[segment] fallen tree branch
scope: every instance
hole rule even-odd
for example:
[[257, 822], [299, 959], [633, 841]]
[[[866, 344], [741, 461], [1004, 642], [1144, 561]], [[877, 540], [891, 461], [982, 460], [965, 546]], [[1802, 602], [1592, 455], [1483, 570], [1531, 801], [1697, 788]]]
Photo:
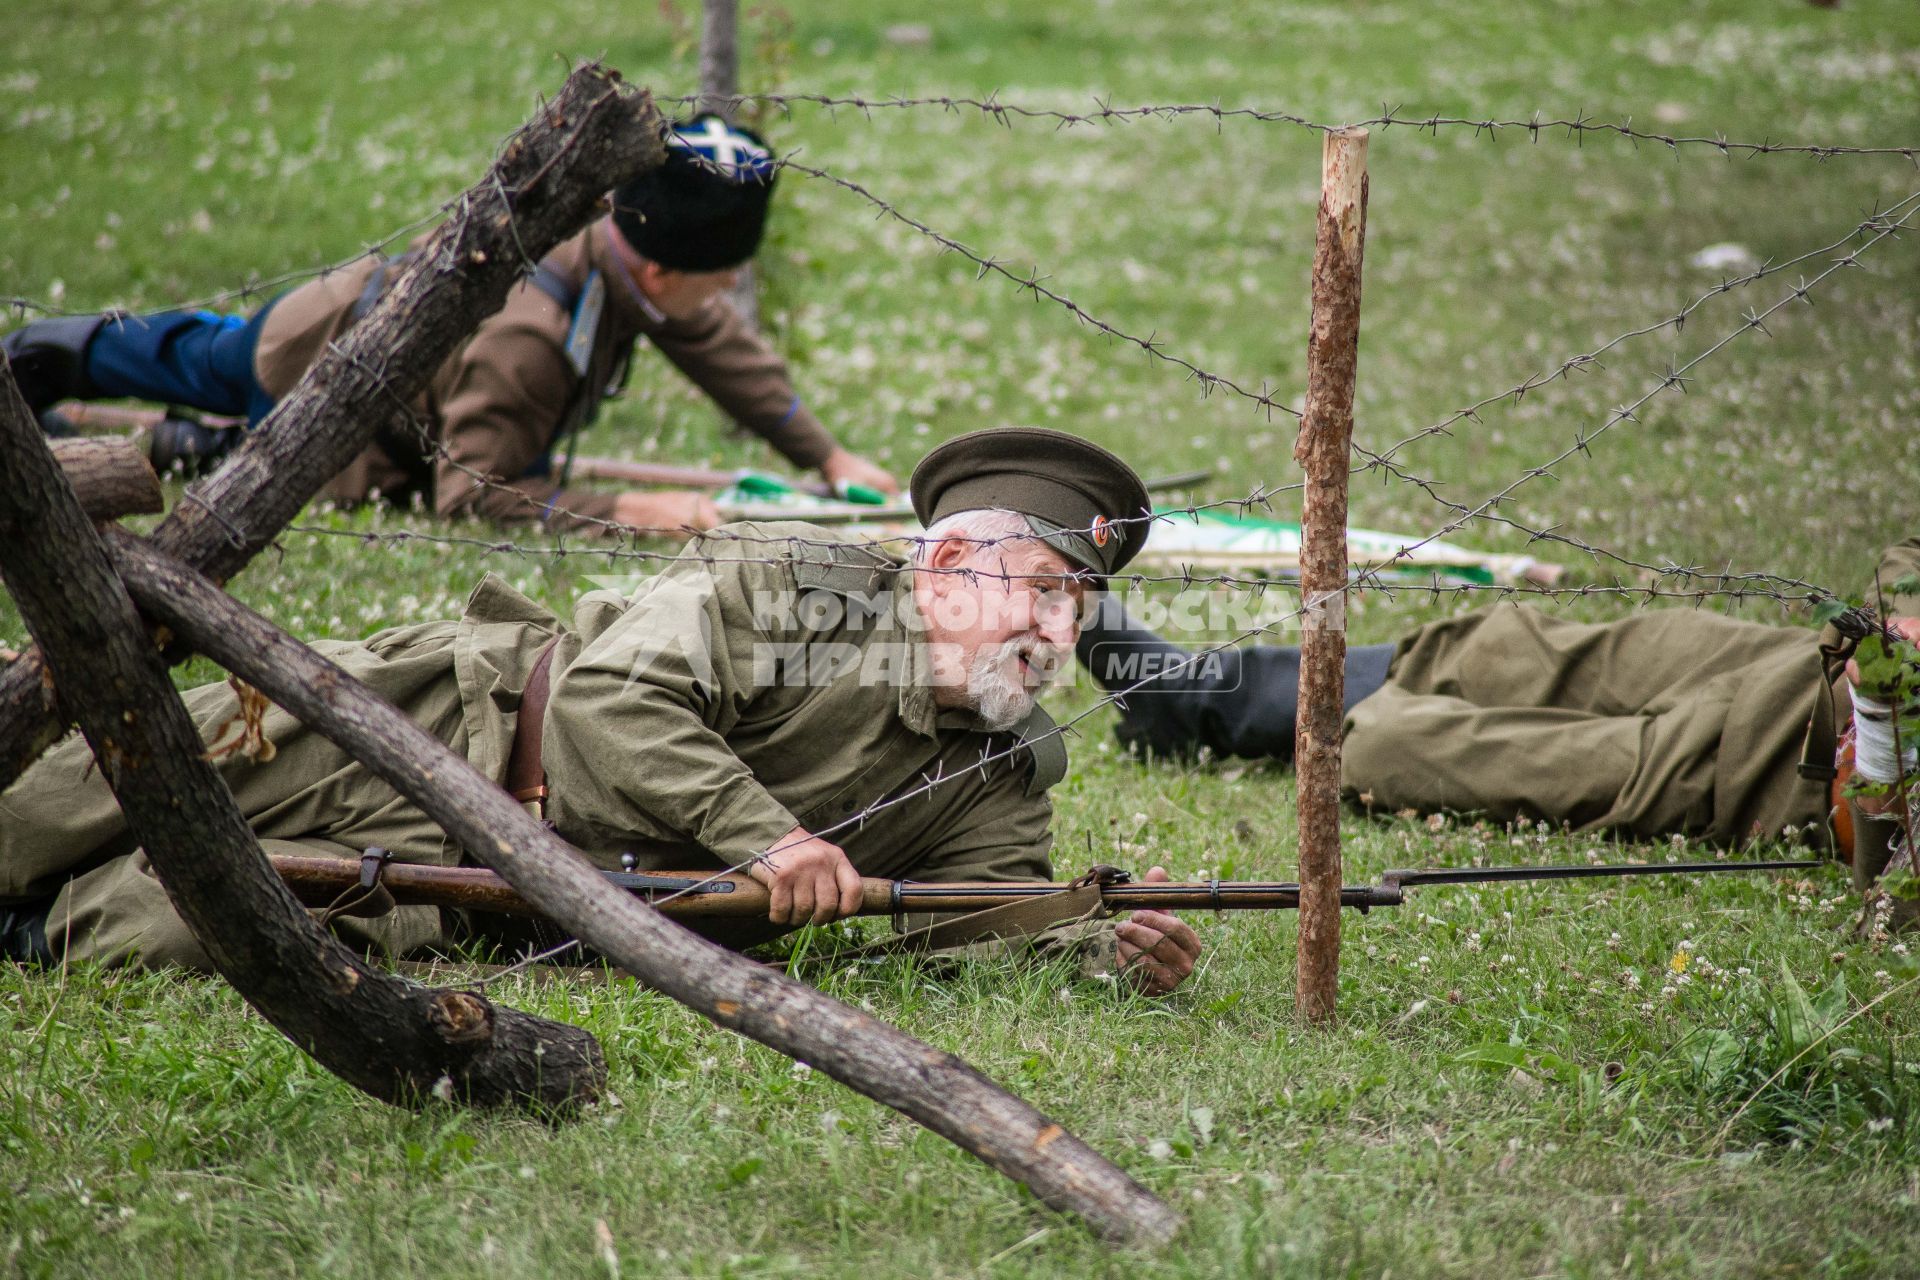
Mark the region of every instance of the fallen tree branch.
[[1181, 1221], [1174, 1211], [1084, 1143], [964, 1062], [801, 983], [697, 937], [603, 880], [583, 855], [538, 823], [466, 760], [344, 672], [158, 549], [122, 531], [112, 531], [108, 542], [115, 567], [143, 611], [331, 740], [433, 818], [470, 854], [502, 875], [542, 913], [649, 985], [723, 1025], [798, 1059], [918, 1121], [1032, 1190], [1049, 1207], [1080, 1215], [1107, 1239], [1157, 1244], [1171, 1237]]
[[429, 990], [374, 971], [319, 926], [275, 877], [225, 784], [203, 755], [199, 735], [96, 533], [63, 477], [0, 356], [0, 573], [48, 659], [140, 846], [144, 848], [174, 905], [222, 974], [265, 1018], [332, 1072], [383, 1101], [418, 1104], [437, 1094], [485, 1105], [508, 1103], [558, 1109], [596, 1098], [605, 1087], [606, 1068], [596, 1040], [581, 1029], [500, 1008], [469, 992]]
[[[502, 304], [509, 290], [551, 248], [586, 224], [609, 191], [660, 162], [663, 128], [649, 94], [624, 85], [616, 73], [595, 64], [576, 69], [555, 99], [509, 140], [487, 174], [454, 203], [455, 214], [439, 228], [366, 317], [343, 336], [214, 474], [198, 484], [153, 535], [157, 545], [224, 583], [279, 534], [289, 520], [381, 430], [409, 430], [408, 404], [459, 342]], [[66, 730], [42, 656], [30, 649], [0, 674], [0, 789], [11, 782]]]
[[52, 452], [88, 519], [99, 521], [117, 519], [125, 515], [158, 513], [164, 510], [164, 497], [160, 482], [144, 452], [130, 439], [62, 439], [51, 441]]

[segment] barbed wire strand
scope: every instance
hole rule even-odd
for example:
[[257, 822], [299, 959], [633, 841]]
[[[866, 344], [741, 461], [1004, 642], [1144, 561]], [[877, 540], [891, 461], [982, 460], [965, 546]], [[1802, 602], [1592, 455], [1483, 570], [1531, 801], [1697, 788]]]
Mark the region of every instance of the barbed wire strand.
[[[1840, 257], [1810, 280], [1805, 279], [1762, 312], [1749, 309], [1742, 324], [1680, 366], [1669, 368], [1665, 375], [1636, 400], [1618, 409], [1590, 432], [1577, 432], [1573, 443], [1542, 465], [1526, 469], [1515, 480], [1472, 508], [1452, 502], [1427, 489], [1433, 499], [1459, 514], [1424, 539], [1403, 546], [1392, 556], [1368, 569], [1384, 569], [1489, 512], [1534, 478], [1551, 475], [1553, 468], [1578, 453], [1588, 453], [1592, 442], [1622, 421], [1637, 420], [1637, 412], [1657, 395], [1674, 389], [1684, 393], [1687, 373], [1744, 335], [1757, 330], [1766, 334], [1765, 320], [1794, 301], [1810, 303], [1810, 291], [1838, 272], [1858, 265], [1861, 257], [1885, 240], [1896, 237], [1920, 212], [1918, 204], [1897, 219], [1878, 219], [1873, 233], [1860, 247]], [[1612, 552], [1552, 530], [1537, 531], [1535, 538], [1559, 542], [1593, 554], [1618, 559]]]
[[[1570, 117], [1544, 117], [1538, 110], [1525, 119], [1402, 114], [1400, 108], [1383, 103], [1379, 116], [1342, 123], [1323, 122], [1286, 111], [1192, 103], [1115, 107], [1096, 96], [1094, 109], [1080, 113], [1005, 102], [995, 93], [984, 98], [963, 96], [879, 97], [798, 94], [738, 94], [723, 100], [735, 109], [744, 105], [771, 106], [789, 114], [796, 103], [822, 108], [833, 114], [845, 109], [871, 117], [873, 111], [935, 107], [954, 115], [971, 110], [1009, 128], [1018, 120], [1051, 121], [1058, 130], [1087, 125], [1116, 125], [1151, 119], [1170, 121], [1189, 116], [1209, 117], [1218, 125], [1234, 120], [1286, 124], [1322, 134], [1360, 127], [1385, 130], [1396, 127], [1437, 134], [1442, 128], [1463, 128], [1494, 138], [1505, 132], [1523, 132], [1537, 145], [1543, 132], [1560, 131], [1574, 141], [1597, 135], [1666, 147], [1670, 152], [1690, 148], [1710, 149], [1726, 157], [1796, 154], [1824, 160], [1842, 156], [1900, 156], [1920, 167], [1920, 145], [1873, 146], [1735, 141], [1722, 135], [1692, 136], [1641, 130], [1630, 119], [1616, 122], [1597, 120], [1581, 111]], [[662, 100], [692, 105], [697, 99], [691, 95]]]

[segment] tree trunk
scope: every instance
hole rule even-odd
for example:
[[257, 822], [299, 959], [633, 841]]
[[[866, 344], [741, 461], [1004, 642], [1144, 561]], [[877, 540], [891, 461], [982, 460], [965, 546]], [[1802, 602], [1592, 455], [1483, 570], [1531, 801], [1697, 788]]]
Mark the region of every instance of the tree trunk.
[[[738, 0], [703, 0], [699, 66], [700, 90], [696, 105], [699, 111], [719, 114], [731, 123], [738, 113], [737, 95], [739, 91]], [[750, 262], [741, 268], [737, 281], [729, 293], [729, 300], [742, 317], [751, 325], [757, 326], [758, 314], [757, 280], [754, 265]]]
[[[609, 190], [659, 163], [662, 152], [659, 118], [647, 93], [627, 87], [612, 70], [590, 64], [575, 71], [557, 97], [510, 139], [485, 177], [453, 203], [454, 213], [365, 318], [342, 337], [216, 473], [199, 483], [153, 535], [156, 544], [224, 583], [274, 538], [322, 486], [362, 450], [378, 429], [410, 429], [410, 403], [442, 362], [546, 252], [587, 223]], [[29, 650], [0, 674], [0, 790], [66, 731], [41, 654]]]
[[69, 439], [51, 440], [52, 453], [87, 517], [96, 521], [114, 520], [126, 515], [158, 513], [164, 509], [164, 497], [160, 482], [144, 452], [130, 439]]
[[341, 670], [187, 568], [133, 536], [116, 530], [109, 541], [115, 565], [141, 609], [349, 753], [439, 823], [469, 854], [498, 872], [545, 915], [649, 985], [727, 1027], [809, 1064], [925, 1125], [1034, 1191], [1043, 1203], [1081, 1216], [1108, 1239], [1154, 1244], [1170, 1238], [1181, 1220], [1169, 1207], [1078, 1139], [961, 1060], [781, 974], [699, 938], [605, 881], [580, 853], [540, 824], [463, 758]]
[[221, 972], [264, 1017], [329, 1070], [383, 1101], [417, 1105], [437, 1093], [486, 1105], [509, 1103], [559, 1109], [596, 1098], [605, 1087], [606, 1065], [591, 1034], [496, 1006], [469, 992], [427, 990], [372, 970], [320, 927], [276, 878], [221, 778], [203, 756], [203, 745], [136, 611], [0, 356], [0, 573], [49, 661], [140, 846], [146, 850], [170, 898]]
[[1323, 181], [1312, 282], [1308, 391], [1295, 457], [1307, 473], [1303, 500], [1300, 586], [1304, 610], [1296, 733], [1300, 908], [1297, 942], [1296, 1006], [1310, 1022], [1332, 1018], [1337, 1004], [1342, 874], [1339, 817], [1346, 618], [1348, 480], [1358, 348], [1367, 186], [1365, 129], [1329, 133], [1323, 147]]

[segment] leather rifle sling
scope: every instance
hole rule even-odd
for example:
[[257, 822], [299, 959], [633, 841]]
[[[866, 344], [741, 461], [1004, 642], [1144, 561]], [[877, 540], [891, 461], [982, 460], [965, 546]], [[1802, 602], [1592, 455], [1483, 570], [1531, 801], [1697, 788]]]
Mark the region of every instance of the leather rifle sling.
[[902, 954], [918, 954], [995, 939], [1011, 940], [1035, 936], [1053, 927], [1101, 917], [1105, 914], [1100, 885], [1092, 884], [949, 918], [863, 946], [849, 953], [841, 953], [841, 959], [860, 959]]
[[556, 635], [541, 648], [535, 658], [523, 692], [507, 763], [505, 786], [514, 799], [523, 803], [543, 806], [548, 794], [542, 759], [543, 718], [549, 700], [551, 687], [551, 661], [560, 637]]

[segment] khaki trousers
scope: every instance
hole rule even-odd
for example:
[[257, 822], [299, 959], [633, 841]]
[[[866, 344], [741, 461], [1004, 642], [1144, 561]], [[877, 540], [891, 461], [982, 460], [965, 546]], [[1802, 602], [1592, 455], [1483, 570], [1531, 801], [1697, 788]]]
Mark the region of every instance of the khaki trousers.
[[1815, 631], [1740, 622], [1716, 614], [1680, 609], [1649, 611], [1615, 623], [1585, 624], [1559, 620], [1525, 607], [1500, 606], [1422, 627], [1402, 642], [1384, 687], [1355, 706], [1345, 721], [1343, 788], [1349, 797], [1376, 809], [1478, 812], [1498, 821], [1538, 820], [1643, 839], [1680, 834], [1727, 846], [1787, 835], [1828, 844], [1826, 784], [1800, 779], [1796, 769], [1807, 719], [1822, 674]]
[[[203, 950], [178, 916], [133, 838], [85, 740], [76, 732], [50, 751], [0, 797], [0, 902], [56, 896], [45, 931], [57, 959], [211, 968]], [[457, 859], [437, 825], [331, 743], [274, 707], [263, 725], [277, 752], [271, 762], [257, 763], [235, 753], [216, 765], [268, 852], [357, 858], [367, 846], [383, 846], [405, 861], [447, 864]], [[453, 666], [454, 623], [438, 623], [385, 634], [377, 646], [322, 641], [313, 647], [369, 685], [457, 751], [465, 747], [466, 733]], [[439, 910], [404, 906], [375, 921], [340, 919], [335, 927], [358, 942], [401, 952], [442, 940]], [[240, 710], [231, 686], [221, 683], [190, 690], [183, 696], [204, 740], [210, 741]]]

